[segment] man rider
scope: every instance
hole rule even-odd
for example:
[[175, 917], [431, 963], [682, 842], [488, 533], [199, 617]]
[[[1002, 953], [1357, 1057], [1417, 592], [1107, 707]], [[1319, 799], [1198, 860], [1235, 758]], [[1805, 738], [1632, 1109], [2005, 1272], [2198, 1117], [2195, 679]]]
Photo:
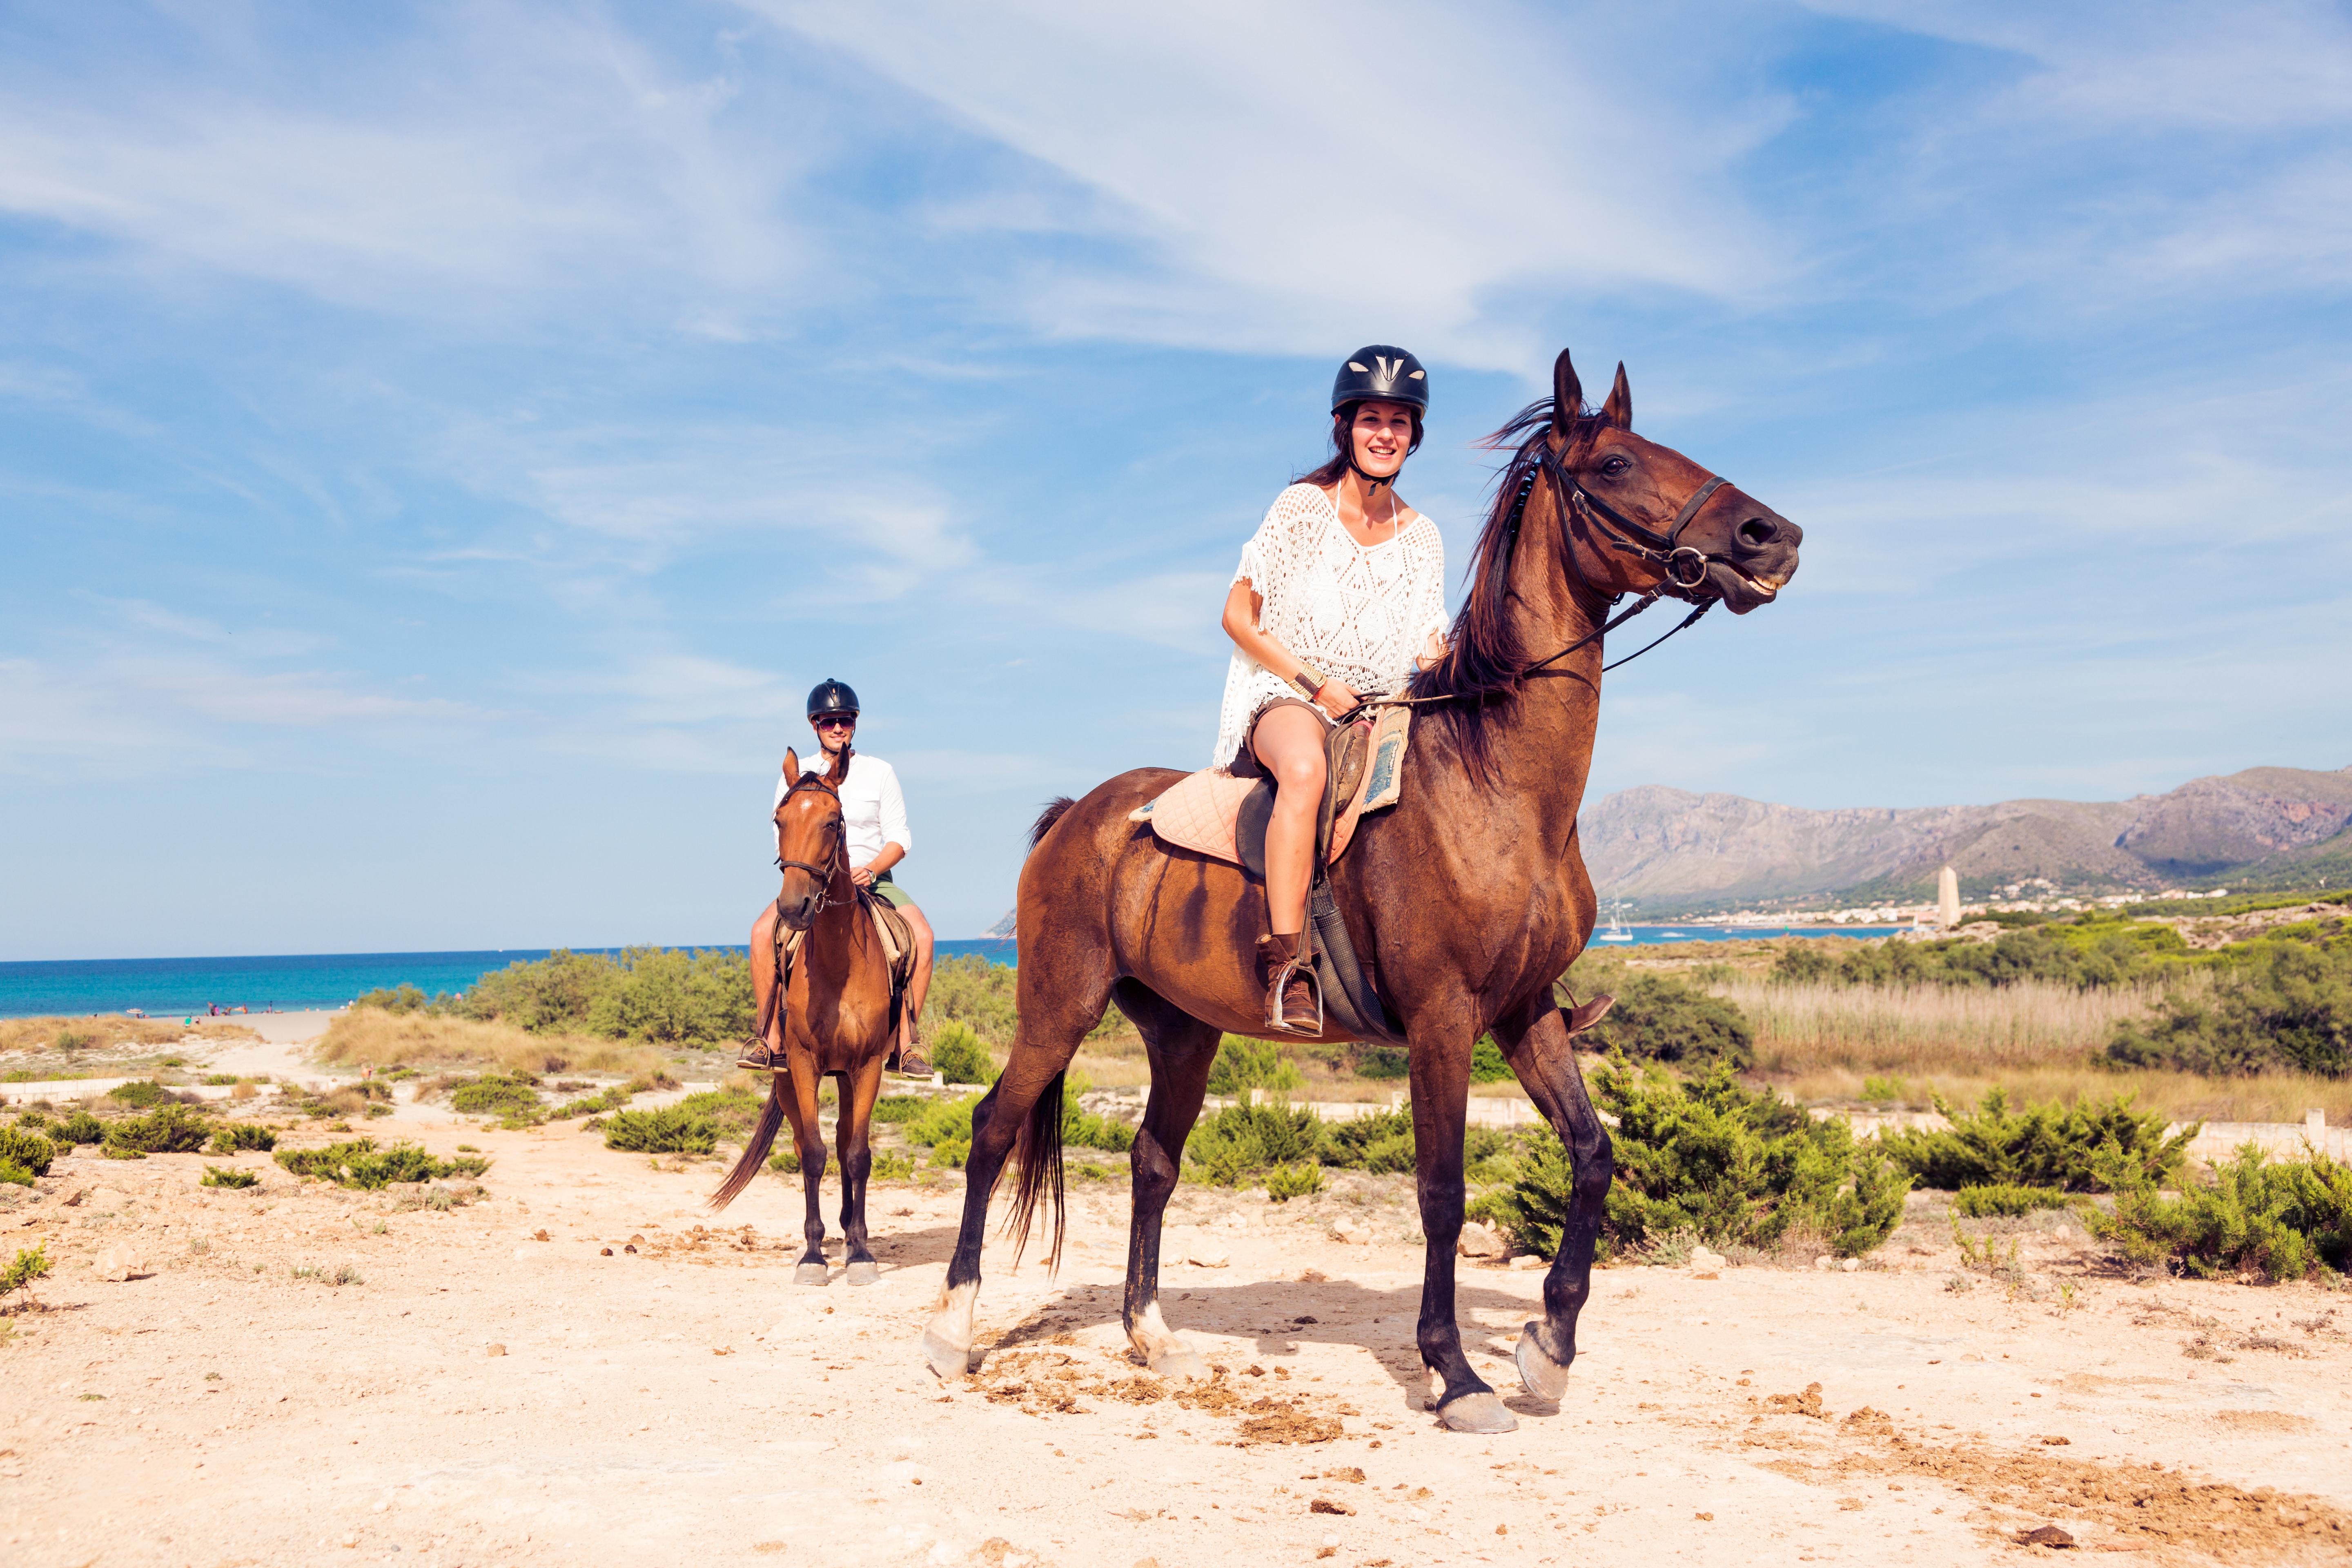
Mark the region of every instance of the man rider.
[[[855, 748], [838, 791], [844, 811], [845, 847], [854, 882], [893, 905], [911, 927], [915, 943], [915, 963], [902, 1015], [898, 1042], [887, 1065], [892, 1070], [927, 1076], [931, 1069], [913, 1043], [914, 1026], [920, 1015], [932, 968], [934, 932], [909, 894], [896, 880], [892, 871], [912, 848], [900, 785], [890, 763]], [[823, 763], [812, 762], [811, 772], [825, 773], [854, 737], [860, 709], [856, 693], [841, 680], [827, 679], [810, 691], [806, 714], [824, 755]], [[774, 910], [772, 906], [754, 931], [754, 953], [773, 938]], [[780, 806], [792, 781], [779, 777], [772, 805]]]

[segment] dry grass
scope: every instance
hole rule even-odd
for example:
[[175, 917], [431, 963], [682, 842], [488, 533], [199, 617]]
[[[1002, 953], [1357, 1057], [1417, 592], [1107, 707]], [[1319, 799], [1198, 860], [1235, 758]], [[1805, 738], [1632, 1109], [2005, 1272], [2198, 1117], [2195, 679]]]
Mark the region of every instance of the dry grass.
[[2053, 1064], [2038, 1068], [1987, 1072], [1959, 1069], [1904, 1078], [1898, 1100], [1865, 1102], [1864, 1075], [1832, 1068], [1774, 1080], [1775, 1086], [1802, 1104], [1927, 1110], [1937, 1094], [1954, 1104], [1974, 1103], [1991, 1088], [2005, 1089], [2012, 1106], [2053, 1100], [2064, 1104], [2129, 1095], [2140, 1111], [2161, 1113], [2174, 1121], [2301, 1122], [2307, 1108], [2323, 1108], [2332, 1126], [2352, 1121], [2352, 1081], [2283, 1073], [2247, 1078], [2210, 1078], [2188, 1073], [2137, 1069], [2110, 1071], [2090, 1065]]
[[372, 1008], [357, 1008], [335, 1017], [315, 1053], [320, 1062], [379, 1068], [463, 1063], [537, 1073], [579, 1070], [630, 1075], [651, 1074], [668, 1066], [668, 1057], [659, 1048], [638, 1043], [573, 1035], [535, 1035], [507, 1025], [418, 1014], [396, 1015]]
[[[40, 1016], [0, 1019], [0, 1052], [47, 1050], [63, 1048], [172, 1045], [192, 1037], [211, 1040], [258, 1038], [248, 1026], [206, 1016], [191, 1026], [175, 1019], [136, 1019], [115, 1015], [98, 1015], [87, 1016]], [[60, 1036], [76, 1043], [59, 1047]]]

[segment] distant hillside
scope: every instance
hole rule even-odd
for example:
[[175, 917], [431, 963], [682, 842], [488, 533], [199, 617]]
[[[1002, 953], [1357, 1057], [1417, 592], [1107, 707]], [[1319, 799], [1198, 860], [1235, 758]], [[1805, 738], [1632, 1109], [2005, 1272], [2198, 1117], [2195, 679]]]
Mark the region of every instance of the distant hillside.
[[2102, 892], [2221, 882], [2253, 887], [2352, 880], [2352, 767], [2332, 773], [2262, 766], [2228, 776], [2196, 779], [2168, 793], [2113, 804], [2022, 799], [1985, 805], [1817, 811], [1647, 784], [1611, 795], [1587, 810], [1579, 826], [1586, 861], [1603, 900], [1623, 899], [1632, 909], [1694, 914], [1746, 905], [1895, 900], [1926, 898], [1942, 864], [1954, 865], [1969, 897], [2028, 878], [2042, 877], [2070, 891]]

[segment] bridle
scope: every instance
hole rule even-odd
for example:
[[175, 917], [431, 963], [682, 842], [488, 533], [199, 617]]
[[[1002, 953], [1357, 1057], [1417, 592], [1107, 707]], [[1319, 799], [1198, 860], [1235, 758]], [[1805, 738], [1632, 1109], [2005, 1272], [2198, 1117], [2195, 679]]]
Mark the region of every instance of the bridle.
[[[1518, 672], [1522, 678], [1537, 674], [1629, 622], [1667, 595], [1695, 605], [1680, 623], [1643, 647], [1601, 668], [1603, 673], [1633, 661], [1696, 623], [1721, 600], [1720, 593], [1702, 593], [1717, 557], [1681, 542], [1682, 532], [1727, 480], [1709, 474], [1683, 502], [1664, 533], [1626, 517], [1606, 502], [1587, 493], [1568, 469], [1545, 433], [1529, 444], [1538, 448], [1521, 479], [1506, 523], [1506, 538], [1492, 570], [1499, 577], [1507, 577], [1526, 510], [1538, 477], [1551, 478], [1567, 566], [1589, 588], [1599, 589], [1578, 565], [1569, 522], [1573, 515], [1586, 518], [1604, 545], [1664, 567], [1664, 579], [1642, 594], [1636, 603], [1586, 636]], [[1423, 705], [1458, 700], [1464, 693], [1370, 699], [1358, 707]], [[1625, 595], [1621, 591], [1603, 595], [1612, 609]]]
[[[818, 902], [813, 914], [821, 913], [834, 902], [830, 896], [830, 886], [841, 852], [841, 841], [836, 837], [835, 865], [823, 867], [805, 861], [786, 858], [780, 852], [774, 862], [780, 872], [793, 869], [807, 871], [816, 881], [818, 886]], [[778, 807], [779, 812], [796, 795], [805, 789], [820, 789], [835, 797], [838, 808], [840, 800], [837, 788], [815, 772], [804, 772], [788, 789]], [[778, 901], [781, 916], [782, 894], [780, 890]]]

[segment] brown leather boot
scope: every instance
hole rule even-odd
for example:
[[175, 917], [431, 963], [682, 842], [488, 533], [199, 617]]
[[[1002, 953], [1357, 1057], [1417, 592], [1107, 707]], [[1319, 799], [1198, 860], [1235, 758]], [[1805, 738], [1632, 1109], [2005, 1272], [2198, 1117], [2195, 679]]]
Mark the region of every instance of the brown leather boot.
[[785, 1055], [782, 1049], [772, 1051], [765, 1041], [757, 1037], [751, 1037], [740, 1042], [737, 1065], [740, 1068], [751, 1071], [782, 1071], [786, 1069]]
[[1321, 1008], [1308, 970], [1308, 961], [1302, 956], [1300, 934], [1262, 936], [1257, 949], [1260, 983], [1265, 986], [1265, 1022], [1269, 1031], [1309, 1037], [1321, 1033]]

